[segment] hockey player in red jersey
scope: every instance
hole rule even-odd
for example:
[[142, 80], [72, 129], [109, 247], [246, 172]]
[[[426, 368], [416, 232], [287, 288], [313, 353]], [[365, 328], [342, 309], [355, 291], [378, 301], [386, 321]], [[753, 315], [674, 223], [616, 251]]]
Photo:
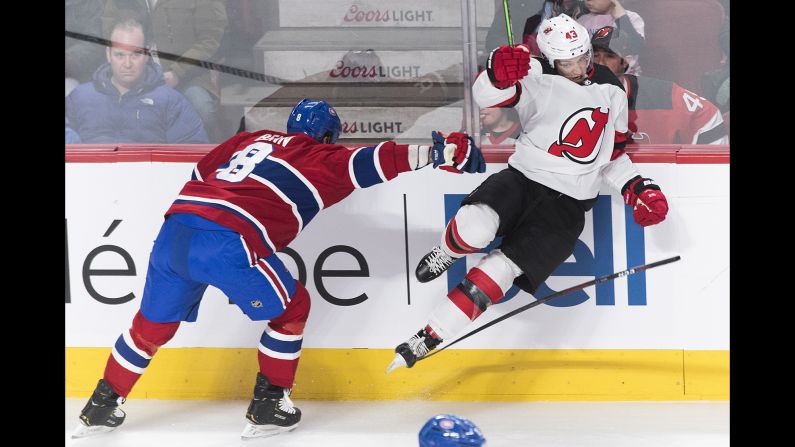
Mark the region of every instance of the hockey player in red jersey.
[[606, 66], [620, 79], [628, 97], [628, 127], [631, 133], [628, 144], [729, 144], [728, 132], [720, 110], [708, 100], [673, 82], [649, 77], [626, 74], [629, 64], [620, 54], [626, 46], [617, 36], [613, 27], [607, 26], [595, 31], [592, 37], [595, 62]]
[[584, 214], [596, 203], [601, 181], [605, 182], [623, 195], [626, 204], [632, 207], [635, 221], [643, 226], [661, 223], [668, 210], [667, 199], [652, 179], [642, 177], [624, 151], [627, 129], [627, 98], [616, 77], [606, 67], [592, 63], [590, 38], [585, 28], [563, 13], [540, 24], [537, 42], [544, 58], [531, 58], [527, 46], [502, 46], [492, 51], [487, 62], [487, 69], [478, 76], [473, 86], [473, 96], [480, 107], [516, 107], [524, 130], [517, 141], [515, 153], [508, 159], [508, 168], [490, 176], [463, 200], [455, 216], [449, 221], [438, 245], [422, 258], [416, 270], [418, 281], [427, 282], [440, 276], [458, 259], [485, 247], [497, 236], [503, 237], [501, 243], [470, 269], [463, 279], [432, 312], [424, 327], [395, 349], [395, 357], [386, 372], [401, 366], [410, 367], [444, 340], [454, 336], [493, 304], [499, 303], [513, 284], [532, 294], [562, 262], [570, 256], [584, 227]]
[[119, 408], [147, 367], [158, 349], [173, 337], [182, 321], [195, 322], [202, 297], [209, 284], [219, 289], [253, 321], [268, 321], [258, 345], [259, 368], [242, 438], [266, 437], [297, 427], [302, 415], [289, 398], [300, 356], [303, 334], [310, 308], [310, 297], [304, 286], [293, 278], [275, 253], [287, 246], [319, 212], [342, 200], [357, 189], [370, 187], [396, 178], [398, 174], [419, 169], [427, 165], [453, 172], [485, 172], [485, 160], [470, 136], [455, 132], [446, 137], [433, 131], [433, 145], [405, 145], [390, 141], [351, 150], [336, 143], [342, 124], [335, 110], [325, 102], [304, 99], [292, 110], [287, 125], [287, 133], [269, 130], [242, 132], [216, 147], [198, 162], [193, 173], [169, 209], [151, 252], [141, 306], [130, 327], [118, 338], [107, 361], [104, 374], [82, 412], [73, 438], [116, 429], [127, 415]]

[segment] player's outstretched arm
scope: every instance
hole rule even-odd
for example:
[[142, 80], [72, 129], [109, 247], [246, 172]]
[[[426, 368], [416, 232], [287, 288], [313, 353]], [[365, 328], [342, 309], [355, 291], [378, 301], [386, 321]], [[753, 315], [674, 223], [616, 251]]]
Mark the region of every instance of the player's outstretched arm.
[[469, 135], [455, 131], [445, 138], [440, 132], [432, 132], [434, 145], [412, 145], [400, 144], [393, 141], [386, 141], [373, 146], [362, 147], [347, 151], [334, 151], [333, 156], [337, 159], [336, 163], [327, 163], [339, 179], [350, 179], [350, 183], [357, 189], [370, 187], [396, 178], [400, 173], [418, 170], [428, 165], [455, 173], [468, 173], [485, 172], [486, 163], [480, 150]]

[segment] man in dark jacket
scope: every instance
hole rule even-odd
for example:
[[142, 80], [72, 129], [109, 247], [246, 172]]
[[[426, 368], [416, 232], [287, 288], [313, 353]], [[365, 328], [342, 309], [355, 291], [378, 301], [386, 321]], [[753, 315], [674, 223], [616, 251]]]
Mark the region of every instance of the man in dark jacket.
[[188, 99], [200, 116], [212, 142], [216, 143], [226, 139], [231, 135], [223, 135], [219, 125], [221, 119], [220, 90], [216, 76], [219, 72], [213, 72], [204, 67], [199, 66], [198, 62], [221, 62], [218, 52], [228, 21], [226, 10], [226, 0], [121, 0], [107, 0], [102, 15], [102, 26], [104, 31], [108, 30], [111, 24], [122, 18], [134, 18], [142, 24], [157, 51], [155, 60], [162, 65], [166, 84], [176, 89]]
[[79, 135], [83, 143], [208, 143], [208, 138], [200, 117], [183, 95], [166, 85], [161, 67], [150, 62], [145, 50], [145, 37], [141, 23], [128, 18], [114, 26], [110, 35], [112, 46], [106, 49], [107, 62], [94, 71], [93, 82], [83, 84], [74, 89], [66, 99], [66, 115], [72, 127]]

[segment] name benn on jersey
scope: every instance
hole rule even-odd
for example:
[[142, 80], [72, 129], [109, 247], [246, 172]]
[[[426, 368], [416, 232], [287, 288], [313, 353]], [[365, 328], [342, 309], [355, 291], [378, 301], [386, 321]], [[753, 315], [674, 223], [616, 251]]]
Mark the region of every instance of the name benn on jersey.
[[294, 136], [285, 136], [269, 134], [264, 134], [255, 139], [255, 141], [267, 141], [277, 145], [283, 146], [283, 147], [287, 145]]
[[558, 141], [551, 144], [547, 151], [551, 154], [560, 157], [564, 156], [572, 161], [582, 164], [588, 164], [593, 162], [599, 153], [599, 149], [601, 145], [609, 115], [609, 108], [582, 108], [568, 117], [561, 128]]

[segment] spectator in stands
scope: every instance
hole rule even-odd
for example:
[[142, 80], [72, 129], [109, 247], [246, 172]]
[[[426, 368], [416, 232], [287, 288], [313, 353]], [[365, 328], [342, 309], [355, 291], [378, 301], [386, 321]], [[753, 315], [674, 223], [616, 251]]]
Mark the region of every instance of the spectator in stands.
[[482, 145], [493, 144], [502, 144], [507, 145], [514, 144], [521, 133], [522, 129], [517, 112], [512, 108], [505, 108], [495, 107], [493, 108], [481, 108], [479, 113], [481, 124], [481, 132], [484, 137], [481, 141]]
[[132, 18], [115, 24], [110, 35], [111, 47], [106, 49], [107, 61], [94, 72], [93, 82], [82, 84], [73, 90], [66, 98], [66, 115], [71, 126], [80, 136], [83, 143], [208, 143], [208, 139], [199, 116], [188, 101], [177, 91], [165, 85], [160, 65], [149, 63], [143, 26]]
[[178, 90], [188, 99], [200, 116], [212, 142], [220, 142], [230, 136], [220, 134], [220, 89], [218, 83], [218, 72], [209, 70], [207, 64], [213, 62], [220, 62], [218, 50], [228, 21], [225, 0], [159, 0], [155, 3], [147, 0], [107, 0], [102, 19], [105, 32], [108, 24], [123, 18], [131, 17], [143, 24], [155, 47], [156, 61], [162, 65], [166, 84]]
[[586, 12], [582, 0], [546, 0], [543, 5], [541, 10], [534, 15], [527, 18], [525, 22], [522, 39], [522, 43], [526, 44], [530, 50], [532, 56], [541, 57], [541, 52], [536, 42], [538, 27], [543, 20], [563, 14], [565, 14], [576, 20], [578, 18]]
[[633, 11], [625, 10], [618, 0], [585, 0], [585, 8], [589, 12], [575, 19], [586, 28], [591, 35], [598, 29], [608, 26], [615, 28], [615, 32], [622, 37], [625, 47], [615, 49], [624, 55], [624, 59], [630, 64], [626, 74], [637, 75], [642, 74], [638, 59], [645, 47], [645, 24], [640, 15]]
[[730, 64], [730, 23], [727, 16], [719, 34], [719, 43], [724, 53], [725, 57], [723, 64], [717, 69], [709, 72], [704, 75], [702, 79], [702, 87], [705, 97], [713, 101], [720, 109], [724, 113], [729, 112], [730, 108], [729, 98]]
[[592, 37], [592, 45], [594, 53], [594, 62], [606, 66], [618, 77], [627, 93], [629, 110], [628, 125], [631, 135], [628, 144], [728, 144], [729, 140], [726, 127], [720, 112], [716, 106], [709, 101], [673, 82], [642, 76], [627, 74], [629, 63], [614, 47], [622, 48], [626, 45], [620, 42], [623, 37], [615, 35], [615, 29], [609, 26], [597, 30]]

